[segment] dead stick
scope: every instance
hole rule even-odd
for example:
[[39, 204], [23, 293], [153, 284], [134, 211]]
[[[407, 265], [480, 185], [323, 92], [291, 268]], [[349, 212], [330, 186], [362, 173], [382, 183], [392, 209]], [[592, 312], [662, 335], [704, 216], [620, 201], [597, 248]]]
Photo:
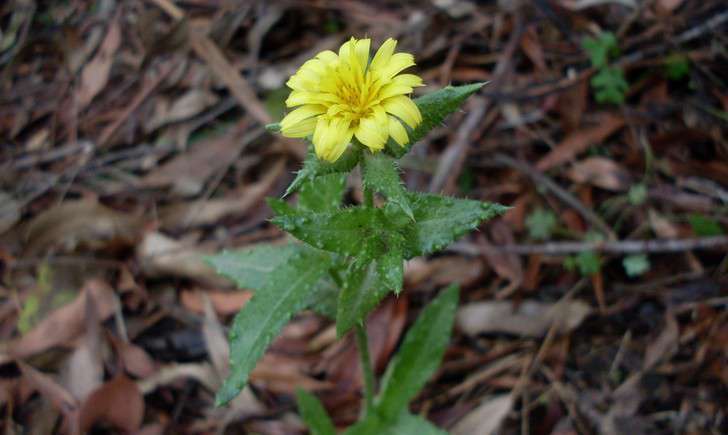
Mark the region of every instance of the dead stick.
[[[707, 250], [728, 247], [728, 236], [713, 236], [709, 237], [674, 239], [628, 240], [593, 242], [551, 242], [540, 244], [519, 244], [499, 246], [494, 246], [493, 249], [505, 252], [527, 255], [536, 253], [548, 255], [564, 255], [590, 251], [617, 254], [658, 253], [681, 252], [696, 250]], [[473, 255], [481, 255], [483, 250], [480, 246], [470, 243], [460, 243], [452, 246], [450, 250]]]

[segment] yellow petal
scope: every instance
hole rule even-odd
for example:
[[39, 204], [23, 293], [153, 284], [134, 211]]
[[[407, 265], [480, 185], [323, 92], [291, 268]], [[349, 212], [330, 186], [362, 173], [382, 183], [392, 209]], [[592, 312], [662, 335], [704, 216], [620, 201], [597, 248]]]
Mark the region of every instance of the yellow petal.
[[377, 70], [381, 69], [388, 64], [391, 57], [397, 44], [397, 41], [389, 37], [380, 47], [377, 51], [369, 67], [373, 70]]
[[324, 113], [327, 109], [323, 106], [319, 105], [304, 105], [287, 114], [280, 123], [281, 127], [281, 133], [285, 136], [287, 136], [289, 132], [294, 130], [298, 124], [308, 119]]
[[324, 92], [316, 92], [297, 90], [293, 90], [285, 102], [287, 107], [293, 107], [308, 104], [324, 105], [337, 103], [339, 98], [332, 94]]
[[361, 119], [358, 127], [354, 134], [359, 141], [373, 151], [378, 151], [383, 149], [389, 135], [389, 123], [387, 118], [383, 111], [380, 113], [375, 112], [373, 116], [371, 117]]
[[420, 112], [416, 105], [412, 101], [411, 99], [405, 96], [396, 96], [385, 100], [381, 103], [385, 110], [389, 113], [399, 118], [412, 128], [415, 128], [422, 120]]
[[336, 118], [332, 120], [320, 117], [315, 127], [313, 138], [314, 149], [318, 158], [331, 162], [336, 161], [343, 153], [351, 139], [353, 132], [349, 127], [349, 122], [340, 118]]
[[409, 141], [408, 135], [406, 130], [399, 119], [389, 116], [389, 135], [401, 146], [406, 145]]
[[338, 61], [339, 59], [337, 55], [337, 54], [330, 50], [326, 50], [319, 53], [315, 56], [316, 58], [321, 60], [322, 61], [327, 65]]
[[366, 38], [358, 41], [355, 46], [355, 52], [359, 65], [362, 69], [362, 71], [365, 69], [368, 63], [371, 43], [371, 39]]
[[286, 130], [281, 129], [281, 134], [287, 137], [296, 138], [302, 138], [310, 136], [314, 131], [315, 127], [317, 123], [317, 117], [311, 117], [288, 127]]
[[415, 65], [413, 55], [408, 53], [397, 53], [392, 55], [388, 63], [379, 69], [379, 76], [384, 80], [389, 80], [404, 69]]
[[413, 87], [417, 87], [424, 86], [422, 78], [414, 74], [401, 74], [396, 76], [392, 79], [392, 83]]
[[339, 49], [338, 56], [342, 63], [349, 64], [356, 61], [354, 58], [355, 54], [354, 48], [357, 42], [357, 40], [353, 37], [351, 37], [350, 40], [341, 45]]
[[413, 89], [409, 86], [396, 84], [394, 83], [389, 83], [381, 88], [378, 94], [378, 98], [381, 100], [385, 100], [385, 99], [400, 95], [406, 95], [412, 93]]

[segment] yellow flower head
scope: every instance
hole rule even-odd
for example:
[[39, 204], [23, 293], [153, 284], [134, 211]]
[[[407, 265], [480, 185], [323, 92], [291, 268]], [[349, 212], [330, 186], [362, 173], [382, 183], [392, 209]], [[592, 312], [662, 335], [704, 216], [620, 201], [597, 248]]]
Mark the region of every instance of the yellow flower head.
[[414, 57], [407, 53], [394, 53], [397, 42], [391, 38], [384, 42], [370, 61], [370, 39], [351, 39], [340, 47], [338, 54], [328, 50], [320, 53], [303, 64], [286, 84], [292, 91], [286, 102], [287, 107], [296, 108], [281, 120], [281, 133], [288, 137], [303, 137], [312, 136], [316, 156], [330, 162], [336, 161], [346, 149], [354, 136], [373, 152], [381, 151], [390, 136], [400, 145], [408, 143], [408, 134], [402, 123], [414, 128], [422, 122], [421, 112], [409, 97], [414, 87], [423, 85], [421, 77], [411, 74], [398, 74], [414, 64]]

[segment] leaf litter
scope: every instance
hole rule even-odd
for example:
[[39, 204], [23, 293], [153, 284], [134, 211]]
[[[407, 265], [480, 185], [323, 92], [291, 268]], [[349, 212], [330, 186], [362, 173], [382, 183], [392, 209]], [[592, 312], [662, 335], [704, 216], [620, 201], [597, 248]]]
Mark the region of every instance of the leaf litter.
[[[267, 135], [261, 125], [276, 120], [268, 102], [285, 94], [285, 76], [318, 51], [336, 46], [351, 34], [381, 40], [394, 35], [415, 57], [430, 92], [441, 84], [496, 80], [478, 91], [478, 104], [446, 120], [445, 125], [409, 152], [417, 164], [405, 165], [403, 180], [418, 192], [441, 186], [457, 196], [513, 205], [506, 216], [483, 227], [443, 255], [414, 257], [405, 268], [405, 291], [382, 302], [369, 324], [376, 369], [384, 369], [416, 315], [437, 290], [457, 281], [463, 289], [454, 335], [440, 371], [413, 403], [412, 410], [453, 433], [720, 433], [725, 420], [720, 399], [728, 377], [725, 367], [728, 222], [725, 211], [728, 174], [725, 116], [728, 93], [720, 79], [726, 53], [711, 35], [725, 30], [728, 16], [717, 0], [691, 7], [679, 0], [638, 3], [617, 1], [505, 2], [433, 2], [433, 6], [356, 1], [316, 6], [254, 3], [237, 8], [156, 0], [132, 5], [121, 2], [48, 2], [29, 8], [0, 5], [0, 80], [5, 90], [0, 98], [0, 303], [0, 362], [7, 391], [0, 398], [7, 427], [64, 433], [102, 430], [144, 433], [302, 433], [301, 421], [291, 412], [296, 385], [315, 392], [340, 428], [354, 420], [359, 411], [359, 370], [352, 338], [337, 342], [330, 322], [308, 311], [297, 316], [252, 373], [252, 385], [226, 409], [213, 408], [213, 398], [226, 365], [228, 324], [256, 291], [220, 278], [204, 259], [209, 253], [283, 241], [263, 197], [280, 197], [305, 155], [303, 144]], [[621, 54], [610, 60], [630, 85], [621, 105], [599, 103], [589, 80], [597, 74], [581, 42], [602, 32], [612, 33]], [[570, 255], [559, 252], [560, 243], [593, 241], [595, 231], [624, 242], [660, 239], [675, 249], [670, 252], [577, 252], [573, 257], [590, 258], [593, 268], [566, 268]], [[641, 254], [640, 275], [624, 270], [626, 254]], [[715, 244], [699, 249], [705, 237], [715, 237]], [[574, 299], [561, 299], [576, 287]]]

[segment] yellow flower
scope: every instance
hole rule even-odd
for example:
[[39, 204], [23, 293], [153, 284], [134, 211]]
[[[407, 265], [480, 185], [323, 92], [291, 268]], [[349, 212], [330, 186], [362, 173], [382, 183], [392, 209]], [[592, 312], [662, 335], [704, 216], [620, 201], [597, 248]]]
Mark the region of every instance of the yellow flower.
[[340, 47], [338, 54], [328, 50], [320, 53], [303, 64], [286, 84], [292, 91], [286, 102], [286, 107], [295, 108], [281, 120], [281, 132], [284, 136], [297, 138], [311, 136], [316, 154], [319, 158], [331, 162], [337, 161], [354, 137], [373, 152], [381, 151], [390, 136], [400, 145], [408, 144], [408, 134], [402, 123], [413, 129], [422, 122], [421, 112], [409, 97], [415, 86], [423, 86], [422, 78], [412, 74], [399, 74], [405, 69], [414, 65], [414, 57], [407, 53], [394, 53], [397, 42], [390, 38], [384, 42], [370, 61], [370, 39], [351, 39]]

